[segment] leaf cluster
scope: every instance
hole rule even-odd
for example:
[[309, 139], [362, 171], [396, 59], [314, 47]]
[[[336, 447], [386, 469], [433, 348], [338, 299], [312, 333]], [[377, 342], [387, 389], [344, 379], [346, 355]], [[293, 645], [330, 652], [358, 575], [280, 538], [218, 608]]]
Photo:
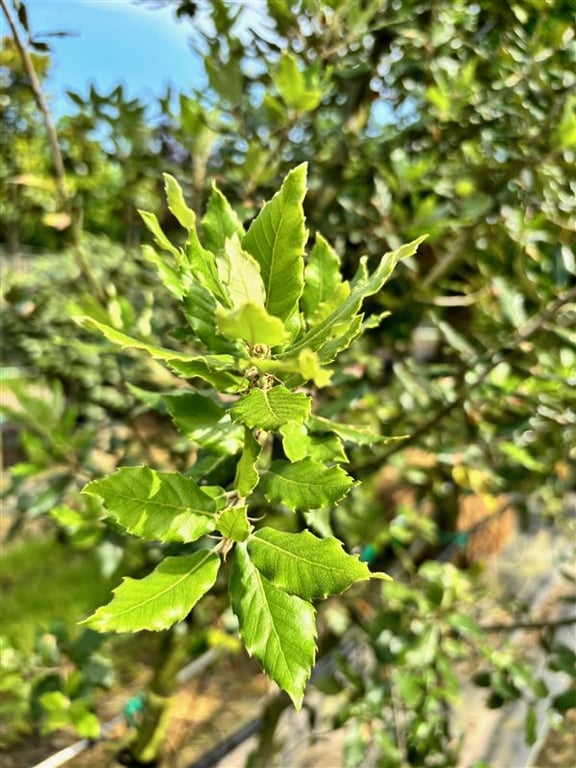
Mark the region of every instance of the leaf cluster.
[[[325, 386], [331, 378], [327, 365], [374, 321], [365, 319], [362, 302], [379, 291], [399, 260], [414, 254], [420, 240], [384, 255], [371, 273], [364, 258], [349, 283], [341, 277], [337, 255], [320, 236], [305, 262], [307, 236], [303, 208], [306, 168], [303, 164], [289, 173], [278, 191], [245, 231], [225, 197], [215, 187], [200, 225], [201, 241], [193, 212], [173, 176], [165, 176], [168, 207], [187, 234], [184, 246], [173, 245], [152, 213], [141, 213], [158, 249], [146, 249], [166, 288], [180, 301], [189, 326], [188, 343], [196, 351], [179, 351], [134, 338], [92, 316], [77, 316], [77, 321], [122, 347], [143, 350], [183, 378], [203, 384], [200, 390], [185, 385], [164, 396], [165, 404], [178, 428], [201, 448], [199, 467], [192, 474], [158, 472], [148, 467], [125, 467], [108, 477], [88, 483], [83, 492], [102, 499], [108, 518], [128, 534], [150, 541], [187, 545], [187, 552], [166, 558], [144, 579], [125, 578], [109, 604], [98, 609], [85, 623], [100, 631], [164, 630], [185, 619], [200, 599], [214, 587], [224, 560], [234, 550], [228, 567], [230, 599], [245, 646], [299, 708], [316, 654], [315, 602], [373, 576], [364, 562], [346, 553], [337, 539], [320, 537], [306, 530], [296, 533], [255, 525], [250, 513], [252, 499], [262, 496], [268, 504], [299, 512], [334, 507], [355, 484], [340, 464], [345, 458], [339, 434], [354, 440], [355, 430], [312, 415], [313, 399], [303, 385]], [[224, 454], [233, 457], [236, 467], [231, 487], [210, 484], [200, 467]], [[268, 447], [275, 432], [281, 438], [286, 458], [272, 460]], [[207, 535], [216, 538], [216, 544], [209, 547]], [[325, 279], [335, 290], [326, 291]]]

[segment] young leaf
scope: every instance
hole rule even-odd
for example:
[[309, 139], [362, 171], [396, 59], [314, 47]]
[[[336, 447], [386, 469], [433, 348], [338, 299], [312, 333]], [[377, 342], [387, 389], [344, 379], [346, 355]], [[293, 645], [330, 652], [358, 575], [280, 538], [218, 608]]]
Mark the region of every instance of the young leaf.
[[221, 283], [225, 288], [232, 304], [232, 308], [237, 309], [248, 303], [263, 307], [265, 300], [265, 290], [258, 262], [253, 256], [242, 248], [237, 235], [225, 240], [224, 249], [216, 260], [219, 278]]
[[351, 292], [346, 298], [329, 316], [313, 327], [295, 344], [285, 352], [281, 354], [279, 358], [293, 357], [298, 355], [300, 351], [308, 347], [319, 352], [320, 359], [323, 361], [322, 348], [330, 338], [336, 335], [341, 336], [345, 329], [353, 324], [364, 299], [378, 292], [390, 276], [397, 262], [414, 254], [418, 246], [425, 238], [421, 237], [412, 242], [384, 255], [379, 265], [371, 275], [366, 275], [366, 257], [362, 259], [356, 275], [351, 285]]
[[319, 350], [318, 354], [320, 361], [324, 364], [332, 362], [337, 356], [339, 352], [349, 348], [352, 342], [362, 331], [362, 323], [364, 315], [362, 313], [355, 316], [344, 330], [344, 332], [340, 334], [337, 328], [333, 328], [335, 335], [328, 339]]
[[162, 230], [155, 214], [139, 210], [138, 212], [147, 228], [151, 233], [158, 246], [162, 249], [171, 253], [179, 260], [181, 256], [181, 252], [171, 243]]
[[279, 360], [275, 360], [259, 358], [251, 358], [250, 362], [261, 371], [265, 373], [271, 373], [276, 375], [289, 374], [294, 374], [294, 376], [288, 376], [287, 380], [296, 379], [296, 383], [303, 383], [307, 381], [312, 380], [317, 387], [323, 387], [329, 385], [332, 373], [326, 369], [321, 367], [319, 358], [316, 352], [308, 349], [304, 349], [299, 353], [298, 357]]
[[222, 335], [231, 340], [241, 339], [247, 342], [252, 347], [256, 344], [261, 344], [269, 346], [276, 346], [281, 344], [285, 341], [286, 335], [284, 324], [279, 318], [268, 313], [264, 306], [251, 303], [247, 303], [235, 310], [227, 310], [220, 308], [216, 311], [216, 319], [218, 330]]
[[309, 259], [305, 269], [305, 283], [302, 298], [302, 306], [309, 321], [322, 305], [333, 297], [337, 292], [342, 283], [340, 260], [337, 254], [321, 234], [317, 233], [315, 243], [310, 253]]
[[303, 424], [293, 421], [289, 421], [280, 428], [284, 452], [288, 459], [293, 462], [301, 460], [308, 456], [309, 444], [308, 432]]
[[249, 428], [245, 428], [244, 433], [244, 447], [236, 468], [236, 473], [234, 481], [234, 486], [240, 497], [245, 497], [249, 495], [258, 483], [259, 475], [255, 465], [262, 449], [260, 445]]
[[199, 358], [191, 362], [171, 359], [166, 360], [166, 364], [173, 372], [186, 379], [193, 379], [198, 378], [208, 383], [220, 392], [232, 392], [237, 393], [242, 384], [243, 377], [226, 371], [216, 371], [209, 367], [203, 358]]
[[187, 436], [193, 435], [196, 431], [215, 426], [227, 412], [213, 400], [209, 398], [194, 392], [183, 392], [171, 395], [164, 395], [162, 398], [166, 404], [169, 412], [177, 427]]
[[237, 368], [237, 361], [231, 354], [199, 355], [193, 355], [175, 350], [160, 347], [131, 337], [106, 324], [87, 316], [77, 316], [73, 319], [83, 327], [95, 329], [101, 332], [107, 339], [123, 348], [141, 349], [147, 352], [151, 357], [168, 362], [179, 361], [190, 363], [197, 362], [204, 363], [211, 370], [220, 371]]
[[191, 273], [196, 280], [225, 306], [230, 306], [230, 301], [226, 291], [220, 281], [216, 264], [216, 258], [215, 254], [203, 247], [199, 240], [197, 231], [195, 226], [189, 230], [188, 240], [186, 244], [186, 252], [189, 262]]
[[240, 238], [244, 237], [245, 233], [239, 218], [225, 197], [217, 188], [213, 187], [207, 206], [206, 213], [201, 222], [205, 246], [213, 253], [217, 255], [224, 250], [226, 239], [236, 235]]
[[248, 427], [266, 430], [273, 430], [278, 428], [289, 421], [304, 422], [310, 414], [311, 402], [309, 397], [301, 393], [293, 393], [284, 386], [280, 385], [266, 391], [259, 389], [253, 389], [236, 403], [230, 411], [232, 418]]
[[289, 460], [293, 462], [309, 457], [319, 462], [344, 462], [348, 460], [343, 448], [341, 440], [334, 434], [330, 434], [319, 436], [309, 435], [305, 425], [294, 422], [289, 422], [280, 428], [284, 452]]
[[82, 623], [100, 632], [134, 632], [142, 630], [160, 631], [168, 628], [185, 618], [200, 598], [204, 596], [215, 583], [221, 559], [211, 550], [202, 550], [191, 555], [172, 557], [167, 557], [151, 574], [138, 581], [127, 576], [114, 591], [114, 596], [110, 603], [101, 607], [91, 616]]
[[354, 484], [353, 480], [340, 466], [336, 466], [328, 468], [313, 459], [308, 458], [292, 463], [281, 460], [273, 462], [269, 471], [263, 475], [260, 482], [267, 500], [280, 503], [293, 510], [306, 510], [320, 508], [334, 504], [343, 498]]
[[358, 581], [368, 580], [373, 576], [366, 564], [343, 550], [341, 542], [334, 538], [320, 539], [308, 531], [297, 533], [290, 533], [269, 528], [263, 528], [248, 540], [247, 547], [251, 561], [262, 574], [277, 587], [289, 593], [310, 601], [341, 593]]
[[339, 436], [342, 440], [359, 445], [373, 445], [398, 438], [388, 438], [375, 433], [368, 429], [349, 425], [333, 421], [323, 417], [315, 416], [311, 416], [307, 423], [309, 430], [314, 433], [325, 433], [330, 432]]
[[315, 658], [316, 646], [315, 610], [311, 604], [295, 596], [287, 594], [270, 583], [253, 565], [246, 551], [246, 543], [236, 545], [234, 563], [231, 574], [230, 589], [232, 608], [239, 620], [240, 634], [248, 652], [260, 662], [264, 670], [291, 698], [296, 708], [300, 709], [306, 684]]
[[246, 540], [250, 534], [251, 526], [247, 516], [248, 506], [233, 506], [223, 510], [218, 519], [218, 529], [222, 535], [226, 538], [236, 542], [241, 542]]
[[316, 109], [322, 99], [322, 89], [308, 87], [304, 74], [299, 69], [296, 61], [292, 55], [285, 53], [280, 60], [277, 71], [273, 77], [274, 82], [280, 94], [286, 105], [302, 112], [307, 112]]
[[234, 455], [242, 448], [242, 430], [240, 426], [231, 421], [229, 414], [212, 400], [197, 393], [185, 392], [180, 394], [163, 396], [168, 410], [174, 422], [180, 431], [190, 440], [202, 448], [219, 454]]
[[217, 302], [211, 293], [202, 285], [198, 282], [193, 282], [188, 288], [186, 294], [183, 298], [184, 308], [184, 313], [189, 324], [200, 341], [213, 353], [221, 353], [238, 354], [237, 347], [219, 334], [216, 323]]
[[214, 451], [215, 453], [233, 455], [239, 451], [242, 445], [242, 431], [240, 426], [233, 423], [225, 410], [209, 398], [194, 392], [183, 392], [172, 395], [164, 395], [163, 399], [176, 426], [190, 440], [205, 449]]
[[163, 174], [165, 186], [165, 191], [169, 209], [176, 219], [185, 230], [192, 230], [195, 226], [195, 214], [186, 203], [184, 197], [181, 187], [175, 178], [167, 173]]
[[171, 264], [167, 263], [168, 259], [158, 253], [149, 245], [142, 246], [142, 252], [146, 260], [150, 263], [155, 265], [157, 269], [163, 284], [177, 299], [181, 300], [184, 294], [184, 289], [178, 272]]
[[269, 202], [265, 205], [251, 225], [242, 242], [242, 247], [254, 256], [260, 267], [266, 295], [266, 308], [269, 313], [285, 319], [291, 315], [297, 305], [303, 289], [303, 253], [307, 238], [304, 215], [302, 204], [306, 189], [306, 164], [302, 164], [290, 172], [279, 190]]
[[85, 486], [83, 493], [100, 497], [112, 518], [130, 533], [151, 540], [189, 542], [215, 530], [217, 507], [215, 499], [203, 492], [193, 480], [176, 473], [159, 473], [147, 467], [125, 467], [102, 479], [92, 481]]

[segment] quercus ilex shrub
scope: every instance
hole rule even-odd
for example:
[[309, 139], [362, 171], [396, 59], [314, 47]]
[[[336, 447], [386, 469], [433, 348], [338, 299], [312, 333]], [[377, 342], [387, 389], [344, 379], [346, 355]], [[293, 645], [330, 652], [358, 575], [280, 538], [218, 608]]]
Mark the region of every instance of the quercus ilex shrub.
[[[300, 165], [288, 174], [279, 190], [246, 230], [225, 197], [214, 187], [199, 228], [175, 178], [164, 175], [169, 209], [188, 235], [183, 248], [170, 242], [152, 213], [141, 213], [158, 249], [146, 248], [148, 258], [157, 266], [162, 283], [179, 301], [188, 326], [190, 352], [164, 348], [130, 336], [96, 318], [80, 317], [78, 322], [101, 333], [121, 347], [143, 350], [183, 380], [182, 386], [162, 397], [177, 427], [198, 446], [198, 459], [187, 474], [159, 472], [145, 466], [121, 468], [110, 476], [90, 482], [83, 492], [101, 498], [108, 517], [129, 534], [151, 541], [195, 543], [185, 554], [167, 556], [143, 579], [125, 578], [108, 604], [100, 608], [84, 622], [98, 631], [164, 630], [185, 619], [197, 602], [212, 589], [222, 566], [228, 568], [230, 600], [245, 648], [299, 708], [316, 654], [315, 602], [371, 577], [388, 578], [346, 552], [339, 540], [305, 530], [290, 533], [267, 525], [262, 503], [304, 513], [338, 504], [355, 484], [342, 466], [347, 461], [343, 442], [379, 442], [381, 436], [314, 414], [313, 392], [330, 384], [330, 363], [368, 328], [377, 326], [383, 315], [365, 316], [363, 301], [380, 290], [399, 260], [414, 254], [421, 239], [386, 254], [372, 272], [363, 258], [352, 280], [343, 280], [338, 255], [320, 234], [308, 255], [303, 201], [306, 190], [306, 165]], [[226, 488], [206, 483], [206, 478], [223, 457], [235, 457], [234, 478]], [[285, 458], [273, 458], [270, 445], [275, 435]]]

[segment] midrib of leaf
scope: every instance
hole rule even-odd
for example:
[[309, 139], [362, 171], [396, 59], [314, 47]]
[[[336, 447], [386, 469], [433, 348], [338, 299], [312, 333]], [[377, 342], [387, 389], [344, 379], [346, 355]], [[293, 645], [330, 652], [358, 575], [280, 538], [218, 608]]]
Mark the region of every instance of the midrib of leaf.
[[349, 295], [340, 306], [319, 324], [310, 330], [300, 341], [285, 352], [279, 355], [279, 359], [296, 357], [300, 351], [308, 347], [317, 350], [323, 343], [329, 339], [329, 329], [350, 313], [350, 321], [351, 323], [361, 306], [364, 299], [378, 292], [389, 278], [398, 262], [404, 258], [414, 253], [419, 244], [424, 240], [426, 236], [421, 236], [415, 240], [383, 256], [380, 264], [373, 273], [364, 278], [361, 282], [356, 284]]
[[268, 306], [269, 293], [272, 281], [273, 270], [272, 268], [275, 262], [276, 246], [278, 235], [282, 222], [284, 214], [284, 205], [280, 213], [279, 220], [273, 236], [273, 243], [270, 243], [268, 235], [266, 232], [264, 233], [266, 237], [267, 243], [271, 250], [271, 254], [270, 266], [266, 288], [266, 306]]
[[218, 514], [217, 512], [198, 510], [189, 505], [180, 505], [155, 501], [152, 499], [146, 499], [144, 500], [136, 496], [131, 496], [118, 492], [113, 494], [123, 500], [137, 502], [161, 508], [166, 508], [178, 511], [190, 511], [196, 514], [200, 514], [216, 518]]
[[204, 558], [200, 561], [190, 570], [159, 592], [156, 592], [148, 598], [139, 601], [138, 605], [135, 607], [129, 607], [121, 611], [114, 613], [114, 618], [133, 612], [133, 611], [149, 604], [161, 597], [173, 591], [184, 581], [189, 578], [191, 574], [198, 570], [210, 557], [212, 554], [212, 550], [209, 550]]
[[[276, 628], [276, 624], [273, 617], [273, 611], [266, 596], [266, 592], [264, 588], [263, 577], [251, 561], [250, 561], [257, 579], [257, 583], [261, 594], [261, 603], [266, 606], [268, 615], [272, 619], [270, 623], [273, 629], [273, 633], [276, 639], [281, 657], [286, 670], [290, 671], [291, 668], [286, 655], [283, 650], [282, 637], [278, 632]], [[289, 635], [284, 638], [285, 644], [294, 646], [294, 644], [290, 642]], [[272, 588], [279, 589], [279, 588], [271, 584]]]
[[[302, 350], [308, 347], [315, 350], [326, 341], [325, 333], [331, 326], [335, 325], [350, 312], [352, 313], [352, 319], [359, 309], [364, 298], [370, 295], [364, 293], [365, 284], [352, 291], [340, 306], [335, 310], [323, 321], [312, 329], [296, 344], [287, 351], [279, 355], [280, 359], [287, 357], [294, 357]], [[394, 264], [391, 264], [388, 274], [392, 272]], [[317, 339], [318, 345], [314, 346]]]
[[[280, 478], [285, 482], [298, 486], [308, 487], [312, 485], [315, 486], [326, 486], [326, 481], [320, 478], [316, 480], [302, 481], [292, 478], [278, 472], [270, 471], [267, 473]], [[345, 475], [341, 478], [344, 479]]]
[[269, 394], [266, 392], [264, 392], [264, 402], [269, 413], [274, 419], [283, 418], [283, 417], [280, 411], [274, 411], [269, 399]]

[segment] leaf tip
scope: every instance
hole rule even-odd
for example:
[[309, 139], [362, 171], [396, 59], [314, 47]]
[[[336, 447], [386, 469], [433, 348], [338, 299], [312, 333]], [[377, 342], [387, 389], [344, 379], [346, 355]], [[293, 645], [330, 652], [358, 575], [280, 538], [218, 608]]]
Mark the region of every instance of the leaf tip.
[[393, 577], [388, 574], [384, 572], [370, 572], [369, 577], [371, 578], [380, 580], [388, 582], [392, 582], [394, 581]]

